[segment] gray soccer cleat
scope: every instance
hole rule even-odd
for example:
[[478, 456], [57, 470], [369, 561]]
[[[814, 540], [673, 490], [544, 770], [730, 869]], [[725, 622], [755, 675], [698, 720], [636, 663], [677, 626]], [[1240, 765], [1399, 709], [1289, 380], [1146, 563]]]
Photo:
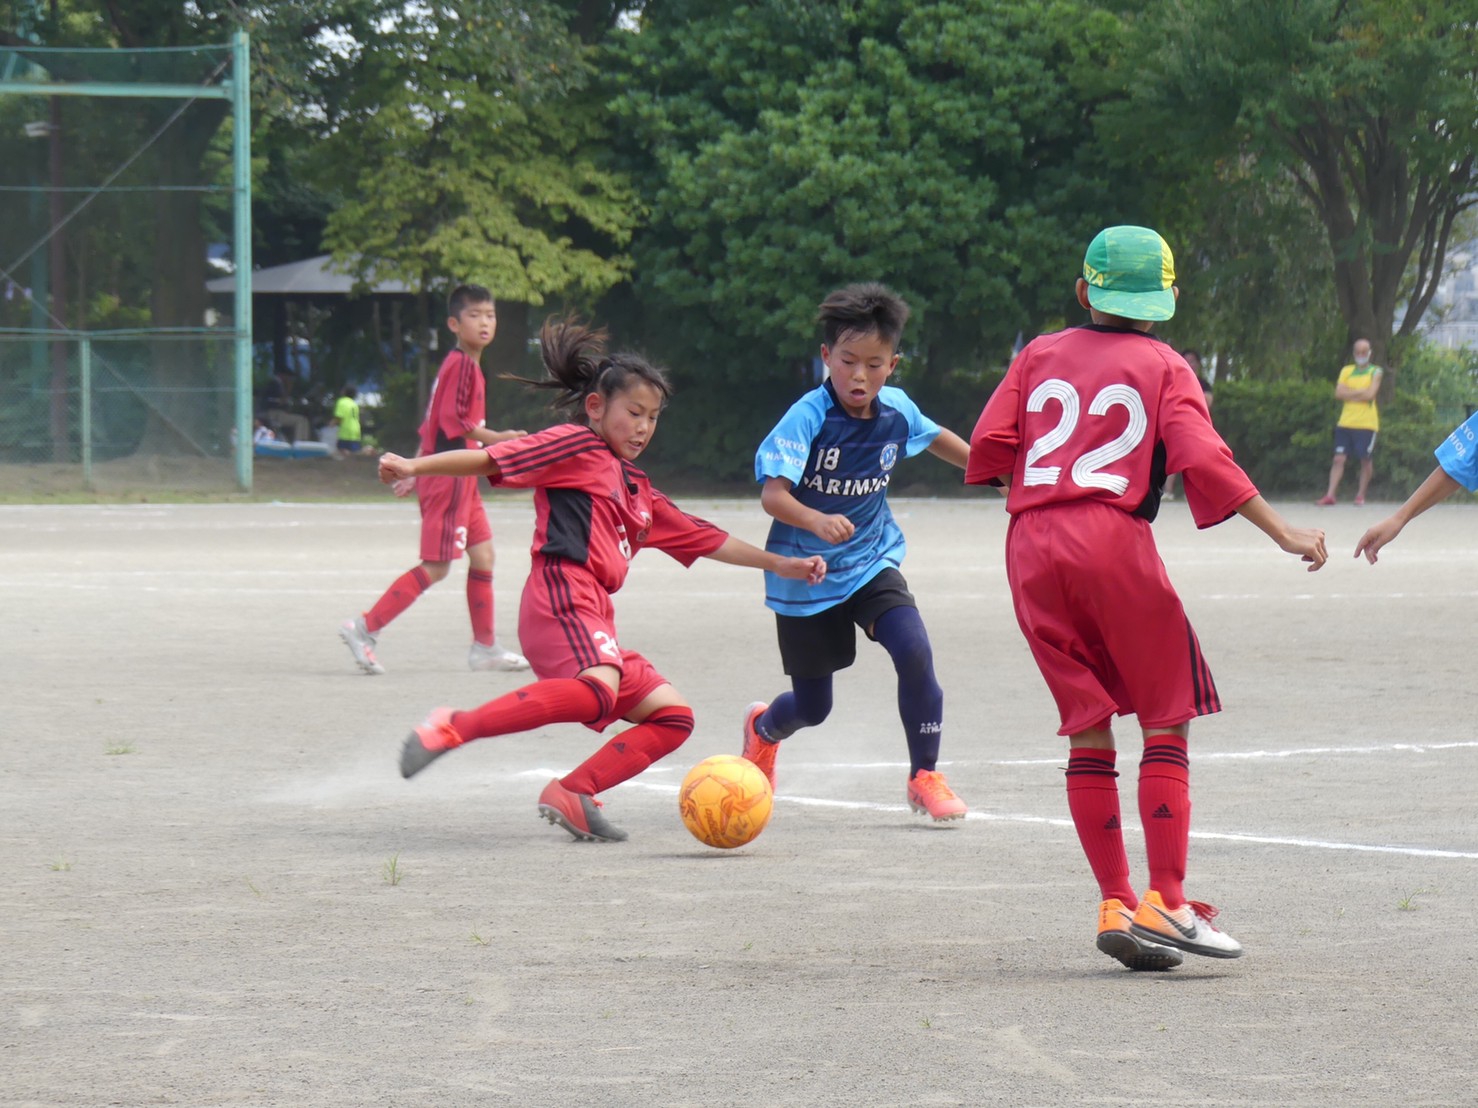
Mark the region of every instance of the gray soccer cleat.
[[343, 622], [339, 629], [339, 637], [349, 648], [356, 662], [365, 673], [373, 675], [385, 674], [385, 669], [377, 660], [374, 650], [378, 640], [367, 629], [362, 615]]
[[511, 672], [526, 671], [531, 667], [528, 661], [521, 655], [505, 648], [496, 642], [490, 645], [481, 644], [474, 641], [469, 650], [468, 665], [471, 670], [480, 672], [487, 671]]

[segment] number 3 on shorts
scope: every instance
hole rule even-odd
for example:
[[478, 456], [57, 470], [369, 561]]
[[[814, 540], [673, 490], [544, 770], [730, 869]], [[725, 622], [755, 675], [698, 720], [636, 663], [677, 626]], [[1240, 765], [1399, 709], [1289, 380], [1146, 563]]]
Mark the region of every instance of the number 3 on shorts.
[[616, 640], [609, 633], [602, 631], [597, 631], [592, 633], [592, 639], [599, 644], [600, 653], [618, 661], [620, 657], [620, 648]]
[[[1072, 463], [1070, 479], [1081, 488], [1100, 488], [1121, 496], [1129, 486], [1129, 479], [1119, 474], [1100, 472], [1102, 468], [1131, 454], [1144, 438], [1148, 425], [1144, 404], [1137, 390], [1126, 384], [1114, 384], [1103, 388], [1088, 406], [1088, 415], [1103, 416], [1115, 405], [1128, 411], [1128, 424], [1117, 438], [1083, 454]], [[1081, 402], [1076, 389], [1066, 381], [1054, 378], [1041, 382], [1028, 397], [1027, 411], [1042, 412], [1049, 400], [1056, 400], [1061, 409], [1058, 424], [1034, 441], [1027, 453], [1023, 485], [1056, 485], [1061, 477], [1062, 466], [1039, 466], [1034, 463], [1068, 444], [1080, 420]]]
[[467, 546], [468, 528], [464, 526], [455, 528], [454, 545], [454, 549], [458, 551], [465, 551]]

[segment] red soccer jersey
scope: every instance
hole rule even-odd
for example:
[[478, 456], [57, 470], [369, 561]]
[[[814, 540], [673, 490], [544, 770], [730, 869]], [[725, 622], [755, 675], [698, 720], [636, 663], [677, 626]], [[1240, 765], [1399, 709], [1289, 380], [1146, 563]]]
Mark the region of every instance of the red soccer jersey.
[[527, 436], [484, 448], [501, 471], [489, 480], [505, 487], [535, 487], [536, 526], [531, 552], [537, 557], [558, 557], [584, 566], [609, 594], [620, 590], [635, 552], [649, 545], [662, 550], [686, 566], [720, 547], [729, 534], [706, 521], [684, 513], [663, 494], [653, 488], [645, 473], [622, 459], [589, 427], [564, 423]]
[[1009, 473], [1011, 481], [1007, 509], [1012, 515], [1032, 508], [1092, 499], [1153, 519], [1164, 473], [1181, 472], [1187, 503], [1198, 527], [1209, 527], [1226, 519], [1258, 492], [1212, 425], [1199, 381], [1182, 358], [1163, 342], [1144, 332], [1089, 325], [1039, 337], [1023, 348], [985, 407], [972, 435], [965, 482], [980, 485]]
[[466, 437], [470, 430], [484, 425], [486, 420], [485, 379], [477, 362], [458, 347], [449, 353], [442, 363], [432, 390], [424, 420], [419, 430], [421, 456], [457, 449], [476, 448], [481, 444]]

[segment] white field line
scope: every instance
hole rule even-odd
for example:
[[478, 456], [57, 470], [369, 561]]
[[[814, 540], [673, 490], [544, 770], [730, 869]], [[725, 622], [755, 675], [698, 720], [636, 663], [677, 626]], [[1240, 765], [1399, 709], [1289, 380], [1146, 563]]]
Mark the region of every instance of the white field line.
[[[1478, 853], [1428, 848], [1342, 842], [1286, 836], [1268, 836], [1237, 832], [1208, 832], [1191, 830], [1190, 837], [1195, 839], [1337, 851], [1380, 853], [1404, 856], [1466, 860], [1478, 860]], [[776, 797], [776, 802], [801, 807], [828, 808], [885, 813], [907, 813], [908, 805], [781, 795]], [[1011, 813], [986, 813], [971, 810], [965, 820], [1002, 823], [1043, 825], [1072, 830], [1074, 825], [1067, 819]], [[678, 786], [635, 780], [625, 785], [676, 796]], [[1125, 822], [1124, 831], [1142, 834], [1142, 827]], [[553, 770], [532, 771], [542, 777], [558, 776]]]
[[[1392, 854], [1399, 856], [1478, 860], [1478, 852], [1334, 841], [1291, 836], [1260, 835], [1248, 832], [1190, 831], [1192, 839], [1337, 851]], [[1197, 756], [1201, 759], [1240, 759], [1292, 757], [1302, 755], [1377, 754], [1395, 752], [1415, 752], [1478, 747], [1478, 740], [1435, 744], [1389, 744], [1366, 747], [1332, 747], [1302, 748], [1279, 751], [1215, 752]], [[775, 801], [796, 806], [893, 813], [908, 812], [907, 805], [798, 796], [781, 794]], [[970, 811], [965, 819], [991, 822], [1044, 825], [1072, 830], [1072, 820], [1015, 813], [994, 813]], [[797, 764], [795, 768], [834, 770], [905, 769], [906, 763], [881, 763], [831, 764], [811, 763]], [[627, 785], [673, 796], [677, 793], [678, 785], [636, 779]], [[1063, 758], [1038, 760], [988, 761], [971, 764], [1007, 766], [1061, 764]], [[528, 773], [537, 777], [557, 776], [559, 772], [542, 768]], [[677, 767], [653, 767], [649, 774], [677, 772]], [[1142, 827], [1125, 822], [1124, 830], [1142, 834]]]

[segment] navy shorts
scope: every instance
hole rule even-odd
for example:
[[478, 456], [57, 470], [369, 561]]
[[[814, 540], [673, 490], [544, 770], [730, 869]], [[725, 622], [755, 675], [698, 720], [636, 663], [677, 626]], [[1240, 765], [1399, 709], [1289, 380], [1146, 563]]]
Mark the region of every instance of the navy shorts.
[[1377, 432], [1373, 430], [1348, 428], [1337, 425], [1335, 430], [1334, 443], [1334, 454], [1352, 456], [1363, 460], [1372, 457]]
[[854, 664], [856, 652], [856, 629], [860, 626], [871, 639], [871, 629], [882, 614], [896, 607], [918, 607], [899, 569], [888, 567], [881, 571], [845, 600], [823, 611], [807, 616], [776, 615], [777, 633], [783, 668], [786, 675], [803, 678], [824, 677]]

